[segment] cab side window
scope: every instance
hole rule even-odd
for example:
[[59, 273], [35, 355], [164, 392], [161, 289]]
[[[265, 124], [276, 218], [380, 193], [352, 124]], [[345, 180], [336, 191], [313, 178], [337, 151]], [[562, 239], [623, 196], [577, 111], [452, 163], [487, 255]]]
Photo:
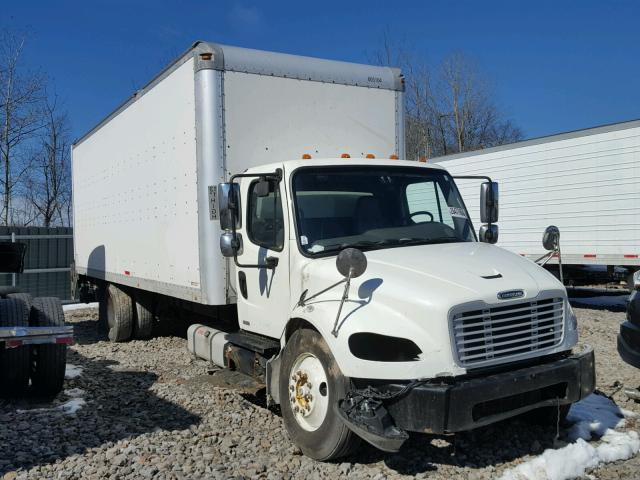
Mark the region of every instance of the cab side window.
[[284, 246], [284, 223], [281, 197], [279, 187], [279, 182], [269, 180], [269, 193], [265, 196], [258, 196], [256, 188], [258, 185], [258, 181], [253, 181], [249, 188], [249, 200], [247, 220], [247, 233], [251, 242], [261, 247], [272, 250], [278, 251], [282, 251]]

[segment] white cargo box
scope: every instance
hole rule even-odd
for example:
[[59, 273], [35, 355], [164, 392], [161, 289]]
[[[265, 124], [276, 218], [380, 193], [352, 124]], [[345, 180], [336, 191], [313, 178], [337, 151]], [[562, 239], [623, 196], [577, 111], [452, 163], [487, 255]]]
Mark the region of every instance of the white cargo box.
[[[499, 240], [497, 245], [533, 259], [545, 253], [541, 243], [543, 231], [549, 225], [556, 225], [561, 231], [562, 262], [568, 264], [640, 265], [640, 121], [627, 122], [535, 139], [480, 151], [442, 157], [432, 160], [443, 166], [453, 175], [487, 175], [500, 183], [500, 201]], [[457, 182], [476, 228], [480, 225], [478, 217], [479, 181], [459, 180]]]
[[218, 251], [219, 225], [215, 205], [215, 186], [251, 166], [299, 158], [306, 152], [314, 157], [364, 156], [370, 152], [379, 157], [404, 154], [403, 107], [403, 80], [398, 69], [346, 63], [197, 42], [194, 46], [76, 143], [72, 150], [75, 261], [77, 273], [205, 304], [220, 305], [233, 301], [233, 293], [229, 291], [227, 263]]

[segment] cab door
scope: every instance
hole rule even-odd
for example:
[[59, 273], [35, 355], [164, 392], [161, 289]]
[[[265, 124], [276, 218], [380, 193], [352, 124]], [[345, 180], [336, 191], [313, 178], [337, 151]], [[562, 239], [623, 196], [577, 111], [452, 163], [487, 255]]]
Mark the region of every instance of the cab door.
[[269, 192], [265, 192], [264, 185], [259, 188], [259, 178], [242, 178], [241, 187], [241, 197], [244, 201], [242, 226], [239, 230], [242, 234], [243, 242], [242, 251], [237, 257], [236, 275], [237, 299], [239, 322], [242, 329], [278, 338], [288, 319], [289, 313], [289, 273], [288, 216], [284, 182], [273, 178], [267, 179]]

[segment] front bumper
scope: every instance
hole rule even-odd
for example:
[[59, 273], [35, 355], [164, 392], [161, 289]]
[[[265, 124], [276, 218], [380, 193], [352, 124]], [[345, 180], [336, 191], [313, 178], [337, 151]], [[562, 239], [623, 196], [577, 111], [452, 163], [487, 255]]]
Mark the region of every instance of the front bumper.
[[[454, 381], [453, 383], [423, 384], [413, 389], [405, 395], [385, 405], [396, 426], [402, 430], [439, 433], [464, 431], [506, 419], [537, 408], [574, 403], [593, 392], [595, 385], [595, 367], [593, 350], [585, 345], [581, 351], [570, 356], [515, 370]], [[387, 386], [389, 391], [399, 391], [404, 385], [392, 384]]]

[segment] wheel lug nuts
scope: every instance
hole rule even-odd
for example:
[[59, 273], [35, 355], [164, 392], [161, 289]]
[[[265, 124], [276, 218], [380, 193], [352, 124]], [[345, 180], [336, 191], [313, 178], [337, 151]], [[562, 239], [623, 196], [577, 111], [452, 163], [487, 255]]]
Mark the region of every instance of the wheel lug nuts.
[[292, 384], [289, 388], [291, 392], [293, 392], [295, 388], [294, 387]]
[[311, 382], [307, 382], [306, 386], [309, 388], [312, 388], [312, 386]]

